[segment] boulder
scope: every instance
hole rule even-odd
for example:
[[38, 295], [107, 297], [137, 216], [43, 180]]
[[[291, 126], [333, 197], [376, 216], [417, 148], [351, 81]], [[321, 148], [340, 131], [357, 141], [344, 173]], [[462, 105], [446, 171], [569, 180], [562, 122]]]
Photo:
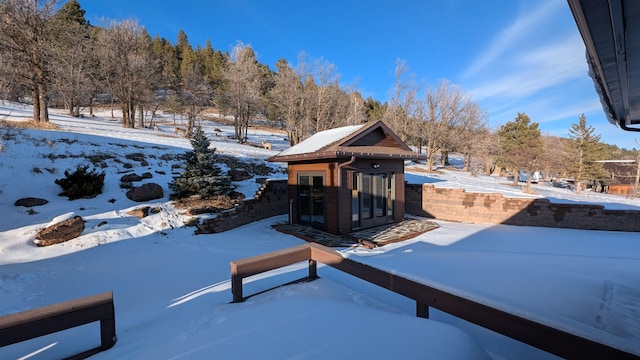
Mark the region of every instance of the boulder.
[[135, 174], [128, 174], [121, 177], [120, 181], [126, 183], [133, 182], [137, 182], [142, 180], [143, 178], [140, 176], [134, 173]]
[[36, 234], [35, 239], [36, 245], [41, 247], [61, 243], [75, 238], [81, 235], [84, 230], [84, 225], [85, 221], [79, 216], [74, 216], [73, 218], [65, 220], [47, 227]]
[[28, 198], [22, 198], [16, 201], [14, 205], [16, 206], [31, 207], [44, 205], [48, 203], [48, 200], [44, 199], [31, 197], [26, 197]]
[[232, 181], [241, 181], [246, 180], [252, 178], [252, 176], [247, 170], [241, 169], [230, 169], [228, 172], [228, 176], [230, 176]]
[[246, 196], [242, 193], [241, 193], [234, 190], [230, 192], [229, 192], [227, 196], [232, 200], [243, 200], [245, 197]]
[[144, 218], [148, 216], [149, 214], [150, 207], [149, 206], [145, 206], [145, 207], [138, 208], [128, 211], [127, 214], [138, 217], [139, 218]]
[[148, 201], [161, 198], [164, 196], [163, 190], [161, 186], [155, 183], [149, 183], [141, 186], [132, 188], [126, 192], [126, 196], [131, 200], [137, 202], [141, 202]]

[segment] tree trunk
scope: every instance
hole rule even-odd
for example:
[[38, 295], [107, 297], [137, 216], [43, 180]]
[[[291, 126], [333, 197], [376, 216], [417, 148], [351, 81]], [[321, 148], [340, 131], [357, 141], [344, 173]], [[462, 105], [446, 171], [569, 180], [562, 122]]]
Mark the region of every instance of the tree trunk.
[[65, 109], [68, 110], [68, 115], [70, 116], [74, 116], [74, 110], [73, 101], [69, 99], [68, 99], [63, 100], [63, 101]]
[[495, 162], [491, 162], [489, 166], [487, 167], [488, 171], [489, 172], [485, 175], [491, 175], [495, 172], [497, 164]]
[[44, 123], [49, 121], [48, 106], [48, 101], [46, 93], [46, 85], [44, 82], [40, 81], [38, 84], [39, 99], [40, 109], [40, 121]]
[[464, 156], [463, 171], [469, 171], [471, 162], [471, 155], [468, 153], [467, 152]]
[[428, 154], [427, 157], [427, 171], [432, 173], [435, 160], [433, 156], [430, 155], [432, 154]]
[[187, 121], [187, 134], [191, 135], [193, 132], [196, 125], [196, 116], [194, 111], [192, 111], [188, 114]]
[[40, 104], [39, 99], [38, 88], [37, 88], [34, 83], [34, 86], [32, 90], [32, 94], [33, 112], [33, 121], [35, 122], [39, 122], [40, 120]]
[[138, 112], [139, 128], [144, 128], [145, 126], [144, 114], [144, 110], [142, 105], [138, 105]]
[[[123, 127], [127, 127], [128, 123], [128, 106], [125, 104], [123, 104], [122, 107], [122, 125]], [[112, 111], [112, 117], [113, 115], [113, 109]]]
[[427, 171], [430, 172], [434, 171], [435, 159], [436, 147], [433, 139], [428, 139], [426, 144], [425, 145], [425, 150], [427, 153]]
[[130, 102], [129, 109], [129, 120], [128, 127], [131, 128], [135, 128], [135, 114], [136, 106], [134, 101], [133, 100]]
[[449, 152], [447, 151], [441, 151], [441, 165], [444, 166], [449, 164], [448, 156]]

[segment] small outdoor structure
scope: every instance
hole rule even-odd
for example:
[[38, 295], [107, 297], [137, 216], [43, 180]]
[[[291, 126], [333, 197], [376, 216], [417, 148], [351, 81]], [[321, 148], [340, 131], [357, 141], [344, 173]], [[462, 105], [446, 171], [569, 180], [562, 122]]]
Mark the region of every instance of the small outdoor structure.
[[324, 231], [335, 234], [345, 234], [356, 230], [400, 221], [404, 219], [405, 204], [404, 185], [404, 160], [416, 160], [424, 157], [414, 152], [382, 122], [378, 121], [363, 125], [348, 126], [320, 132], [294, 146], [266, 160], [273, 162], [288, 162], [288, 172], [289, 219], [291, 223], [307, 224]]

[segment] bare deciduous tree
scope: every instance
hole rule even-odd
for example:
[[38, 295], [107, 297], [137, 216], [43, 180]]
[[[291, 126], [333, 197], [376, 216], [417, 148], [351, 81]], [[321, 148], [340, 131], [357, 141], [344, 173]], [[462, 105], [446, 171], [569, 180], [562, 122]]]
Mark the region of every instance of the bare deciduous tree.
[[56, 7], [57, 0], [2, 0], [0, 4], [0, 53], [5, 67], [5, 74], [11, 80], [23, 85], [30, 90], [33, 107], [33, 120], [39, 122], [49, 122], [48, 107], [48, 93], [50, 85], [50, 79], [49, 75], [52, 44], [55, 37], [51, 30], [49, 21]]
[[239, 43], [232, 49], [231, 56], [231, 60], [224, 72], [223, 77], [226, 85], [225, 90], [218, 102], [221, 107], [232, 110], [234, 118], [235, 137], [241, 143], [246, 142], [248, 133], [249, 122], [252, 116], [256, 114], [258, 108], [261, 102], [260, 89], [260, 81], [258, 65], [253, 49], [250, 46]]
[[81, 104], [90, 104], [97, 82], [91, 77], [94, 63], [92, 53], [94, 48], [91, 28], [83, 18], [84, 12], [76, 1], [70, 1], [63, 6], [53, 18], [51, 25], [56, 34], [56, 45], [51, 52], [53, 65], [51, 72], [52, 90], [61, 100], [64, 106], [72, 116], [79, 116]]
[[486, 163], [490, 156], [490, 147], [488, 142], [486, 141], [489, 137], [489, 132], [486, 126], [487, 116], [477, 103], [469, 101], [461, 108], [458, 124], [451, 130], [451, 135], [452, 150], [456, 151], [464, 156], [464, 161], [463, 170], [475, 173], [485, 170]]
[[111, 22], [106, 29], [99, 33], [98, 39], [101, 63], [101, 69], [111, 92], [121, 103], [123, 127], [135, 127], [135, 111], [142, 104], [152, 88], [151, 82], [157, 72], [158, 64], [151, 55], [150, 46], [150, 38], [134, 19]]
[[330, 63], [322, 58], [314, 60], [311, 66], [311, 76], [316, 86], [309, 88], [314, 90], [315, 96], [313, 103], [315, 109], [313, 119], [315, 122], [315, 132], [317, 132], [333, 128], [337, 126], [339, 121], [336, 115], [338, 104], [338, 100], [341, 92], [339, 83], [340, 77], [334, 64]]
[[194, 128], [197, 116], [201, 113], [202, 110], [211, 104], [211, 99], [213, 95], [213, 90], [205, 75], [204, 66], [201, 59], [197, 56], [196, 52], [192, 50], [190, 46], [183, 46], [182, 53], [181, 72], [181, 84], [180, 88], [182, 93], [183, 110], [186, 114], [188, 120], [187, 131], [190, 135]]
[[540, 162], [541, 164], [541, 168], [548, 176], [555, 177], [564, 177], [568, 176], [566, 159], [569, 157], [566, 153], [567, 147], [566, 143], [567, 139], [551, 135], [542, 135], [543, 146], [545, 150]]
[[445, 81], [440, 81], [437, 87], [429, 89], [426, 93], [423, 104], [419, 113], [419, 119], [423, 127], [422, 134], [427, 137], [424, 141], [427, 154], [427, 166], [430, 172], [434, 169], [437, 154], [440, 153], [442, 162], [446, 162], [448, 152], [454, 150], [457, 135], [456, 130], [465, 112], [470, 106], [474, 106], [469, 95], [465, 94], [460, 88]]
[[213, 92], [211, 86], [207, 83], [203, 73], [200, 71], [199, 67], [195, 67], [183, 77], [183, 87], [185, 107], [183, 108], [186, 111], [188, 122], [187, 130], [190, 134], [194, 128], [196, 119], [203, 109], [210, 105]]
[[343, 125], [354, 125], [363, 123], [367, 121], [367, 118], [365, 101], [362, 97], [361, 94], [353, 90], [352, 90], [347, 93], [348, 99], [347, 103], [344, 103], [343, 107], [346, 106], [346, 123]]
[[287, 63], [285, 59], [280, 59], [276, 64], [277, 72], [275, 78], [275, 85], [271, 90], [269, 95], [288, 135], [289, 142], [292, 146], [300, 142], [304, 137], [304, 130], [302, 126], [304, 101], [303, 92], [303, 86], [301, 76]]
[[406, 64], [403, 60], [396, 60], [395, 75], [395, 79], [392, 96], [389, 104], [382, 118], [403, 141], [407, 141], [416, 130], [412, 131], [412, 127], [416, 123], [412, 120], [416, 113], [420, 111], [420, 107], [417, 101], [418, 92], [419, 90], [413, 79], [413, 75], [409, 75], [408, 81], [404, 79], [407, 75], [408, 68]]

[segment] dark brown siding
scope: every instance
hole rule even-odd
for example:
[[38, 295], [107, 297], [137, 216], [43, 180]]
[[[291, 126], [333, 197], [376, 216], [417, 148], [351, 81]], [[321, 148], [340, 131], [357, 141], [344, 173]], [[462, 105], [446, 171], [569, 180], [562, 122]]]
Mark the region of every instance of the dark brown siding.
[[404, 173], [396, 173], [395, 180], [396, 194], [395, 192], [394, 221], [399, 222], [404, 220], [405, 210], [405, 192], [404, 185], [405, 187], [404, 177]]
[[353, 172], [345, 169], [341, 169], [341, 183], [338, 192], [339, 199], [338, 203], [339, 215], [338, 214], [339, 220], [338, 226], [340, 233], [348, 233], [352, 231], [351, 212], [351, 192], [353, 180], [352, 176]]
[[[292, 213], [292, 222], [297, 223], [297, 177], [300, 172], [321, 172], [325, 174], [325, 231], [336, 234], [352, 232], [351, 208], [352, 173], [355, 171], [369, 173], [382, 173], [395, 174], [395, 185], [396, 189], [394, 209], [394, 221], [398, 222], [404, 220], [404, 161], [399, 159], [358, 159], [340, 169], [338, 164], [346, 164], [349, 159], [342, 159], [341, 162], [335, 161], [320, 163], [307, 162], [289, 163], [289, 173], [288, 177], [289, 189], [289, 199], [293, 200]], [[339, 177], [338, 173], [339, 170], [343, 171]], [[374, 163], [380, 166], [374, 168]]]
[[398, 148], [403, 149], [402, 145], [398, 143], [395, 139], [386, 135], [382, 129], [375, 129], [361, 138], [349, 145], [350, 147], [354, 147], [356, 150], [358, 146], [376, 146], [394, 148]]

